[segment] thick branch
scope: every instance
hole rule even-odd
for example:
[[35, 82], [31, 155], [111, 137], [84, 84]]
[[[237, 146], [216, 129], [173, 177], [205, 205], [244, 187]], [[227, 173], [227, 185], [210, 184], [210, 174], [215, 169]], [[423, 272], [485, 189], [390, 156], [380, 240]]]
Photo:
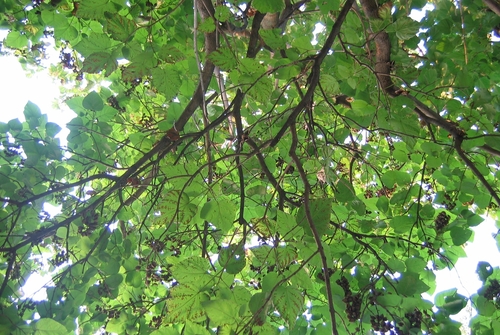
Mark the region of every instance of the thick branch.
[[[390, 56], [391, 46], [388, 33], [384, 31], [375, 32], [373, 39], [376, 47], [376, 54], [375, 73], [381, 87], [389, 96], [394, 97], [400, 95], [403, 90], [396, 89], [392, 80], [390, 72], [391, 70], [391, 61]], [[380, 19], [379, 8], [375, 0], [361, 0], [361, 4], [366, 17], [370, 20], [376, 20]]]
[[497, 1], [493, 0], [483, 0], [483, 3], [491, 10], [499, 16], [500, 16], [500, 5]]
[[[178, 119], [175, 123], [174, 128], [177, 132], [181, 131], [189, 120], [197, 108], [202, 105], [204, 96], [211, 80], [215, 67], [213, 63], [208, 58], [204, 64], [201, 79], [194, 93], [192, 98]], [[211, 0], [200, 0], [197, 2], [198, 6], [198, 11], [203, 20], [213, 17], [214, 9]], [[204, 34], [205, 38], [205, 46], [204, 48], [207, 55], [216, 50], [216, 31]]]
[[495, 149], [488, 145], [484, 145], [477, 147], [479, 148], [490, 154], [495, 156], [500, 157], [500, 151]]
[[414, 102], [416, 106], [415, 112], [427, 122], [433, 124], [446, 130], [454, 137], [461, 137], [465, 135], [464, 131], [457, 126], [456, 124], [445, 119], [440, 115], [436, 112], [432, 110], [419, 100], [419, 99], [409, 94], [405, 95]]

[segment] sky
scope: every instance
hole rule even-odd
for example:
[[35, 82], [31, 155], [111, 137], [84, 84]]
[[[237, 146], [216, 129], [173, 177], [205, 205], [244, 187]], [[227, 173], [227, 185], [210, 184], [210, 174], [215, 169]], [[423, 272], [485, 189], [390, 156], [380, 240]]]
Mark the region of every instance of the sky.
[[[12, 119], [17, 118], [24, 120], [23, 113], [24, 107], [28, 101], [36, 103], [44, 114], [48, 114], [49, 121], [59, 123], [63, 128], [75, 115], [68, 107], [64, 108], [64, 103], [58, 104], [54, 103], [60, 95], [58, 84], [48, 75], [48, 71], [42, 71], [33, 75], [28, 78], [15, 56], [0, 56], [0, 73], [2, 73], [2, 80], [0, 80], [0, 122], [7, 122]], [[477, 291], [481, 284], [476, 273], [476, 269], [478, 261], [486, 261], [496, 267], [500, 266], [499, 252], [494, 237], [498, 230], [493, 220], [488, 219], [474, 229], [474, 242], [468, 243], [465, 247], [468, 257], [459, 260], [454, 269], [449, 270], [445, 269], [438, 272], [436, 293], [452, 288], [457, 288], [458, 293], [468, 297]], [[44, 283], [48, 281], [37, 274], [28, 279], [28, 283], [24, 288], [25, 296], [29, 296], [38, 291], [40, 283]], [[67, 132], [61, 132], [59, 136], [64, 144]], [[34, 296], [42, 300], [45, 295], [43, 291]], [[0, 41], [5, 37], [6, 31], [0, 31]], [[460, 318], [468, 316], [463, 314]], [[57, 104], [61, 108], [56, 108]]]

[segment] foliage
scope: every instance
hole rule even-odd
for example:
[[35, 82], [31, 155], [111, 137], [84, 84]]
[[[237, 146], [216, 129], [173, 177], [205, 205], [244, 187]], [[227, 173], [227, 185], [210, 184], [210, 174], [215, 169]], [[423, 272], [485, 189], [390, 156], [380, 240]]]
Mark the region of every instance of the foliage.
[[[425, 1], [362, 2], [254, 0], [251, 7], [243, 2], [117, 0], [53, 1], [1, 0], [0, 23], [11, 31], [2, 43], [27, 64], [39, 64], [49, 39], [61, 53], [61, 64], [51, 66], [53, 74], [73, 83], [65, 103], [77, 114], [68, 125], [67, 143], [56, 136], [62, 129], [32, 103], [26, 104], [23, 123], [16, 119], [0, 124], [0, 202], [0, 333], [94, 334], [97, 330], [122, 334], [363, 334], [389, 331], [393, 334], [460, 334], [460, 324], [449, 318], [464, 308], [468, 299], [453, 290], [439, 293], [433, 303], [421, 297], [435, 290], [435, 270], [453, 265], [464, 253], [463, 244], [473, 239], [471, 227], [480, 224], [486, 211], [495, 218], [498, 204], [500, 97], [500, 46], [490, 38], [500, 22], [498, 6], [493, 1], [435, 1], [420, 23], [409, 18], [410, 11], [424, 7]], [[477, 268], [485, 286], [470, 299], [479, 313], [470, 325], [477, 335], [499, 333], [500, 271], [483, 262]], [[36, 301], [21, 292], [25, 281], [34, 273], [52, 277], [45, 300]], [[58, 214], [47, 213], [47, 204], [59, 207]]]

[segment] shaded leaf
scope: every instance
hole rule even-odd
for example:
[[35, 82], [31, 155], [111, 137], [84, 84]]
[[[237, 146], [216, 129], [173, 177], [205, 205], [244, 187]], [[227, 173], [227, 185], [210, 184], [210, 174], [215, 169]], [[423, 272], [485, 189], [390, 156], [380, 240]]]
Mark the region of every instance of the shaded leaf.
[[297, 317], [302, 310], [304, 302], [304, 298], [301, 292], [297, 289], [291, 286], [281, 285], [283, 286], [279, 286], [273, 294], [273, 302], [281, 316], [287, 323], [292, 329], [295, 324]]
[[107, 26], [106, 27], [108, 33], [110, 34], [112, 38], [119, 41], [124, 42], [130, 41], [133, 37], [136, 29], [135, 23], [131, 20], [127, 18], [116, 13], [105, 13]]

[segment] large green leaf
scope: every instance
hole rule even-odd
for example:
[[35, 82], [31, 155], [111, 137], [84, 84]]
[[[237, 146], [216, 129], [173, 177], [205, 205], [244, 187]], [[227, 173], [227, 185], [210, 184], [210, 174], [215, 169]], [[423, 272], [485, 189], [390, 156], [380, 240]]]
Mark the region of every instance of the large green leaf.
[[106, 71], [106, 75], [110, 75], [113, 71], [117, 69], [118, 65], [117, 61], [111, 54], [104, 52], [95, 52], [86, 57], [83, 63], [82, 71], [90, 73], [98, 73], [104, 70]]
[[303, 307], [304, 302], [304, 298], [301, 292], [297, 289], [291, 286], [287, 286], [283, 285], [278, 287], [273, 294], [273, 303], [275, 304], [276, 308], [280, 314], [290, 327], [293, 328], [295, 324], [297, 317], [301, 311]]
[[107, 26], [106, 27], [107, 31], [111, 36], [114, 39], [122, 42], [126, 42], [130, 41], [133, 37], [136, 29], [135, 23], [133, 21], [115, 13], [116, 14], [110, 13], [105, 13]]
[[[320, 236], [323, 235], [328, 228], [330, 220], [331, 211], [332, 205], [332, 199], [325, 198], [327, 199], [312, 199], [309, 203], [309, 212], [312, 220], [312, 224], [315, 228], [317, 232]], [[310, 225], [311, 224], [307, 218], [306, 209], [305, 205], [302, 205], [299, 210], [297, 217], [297, 224], [303, 228], [306, 233], [311, 236], [313, 235]]]
[[235, 219], [236, 209], [235, 205], [228, 199], [224, 199], [223, 197], [220, 197], [216, 200], [210, 200], [209, 202], [205, 203], [200, 213], [200, 217], [212, 223], [215, 227], [219, 228], [223, 232], [228, 232], [232, 227]]

